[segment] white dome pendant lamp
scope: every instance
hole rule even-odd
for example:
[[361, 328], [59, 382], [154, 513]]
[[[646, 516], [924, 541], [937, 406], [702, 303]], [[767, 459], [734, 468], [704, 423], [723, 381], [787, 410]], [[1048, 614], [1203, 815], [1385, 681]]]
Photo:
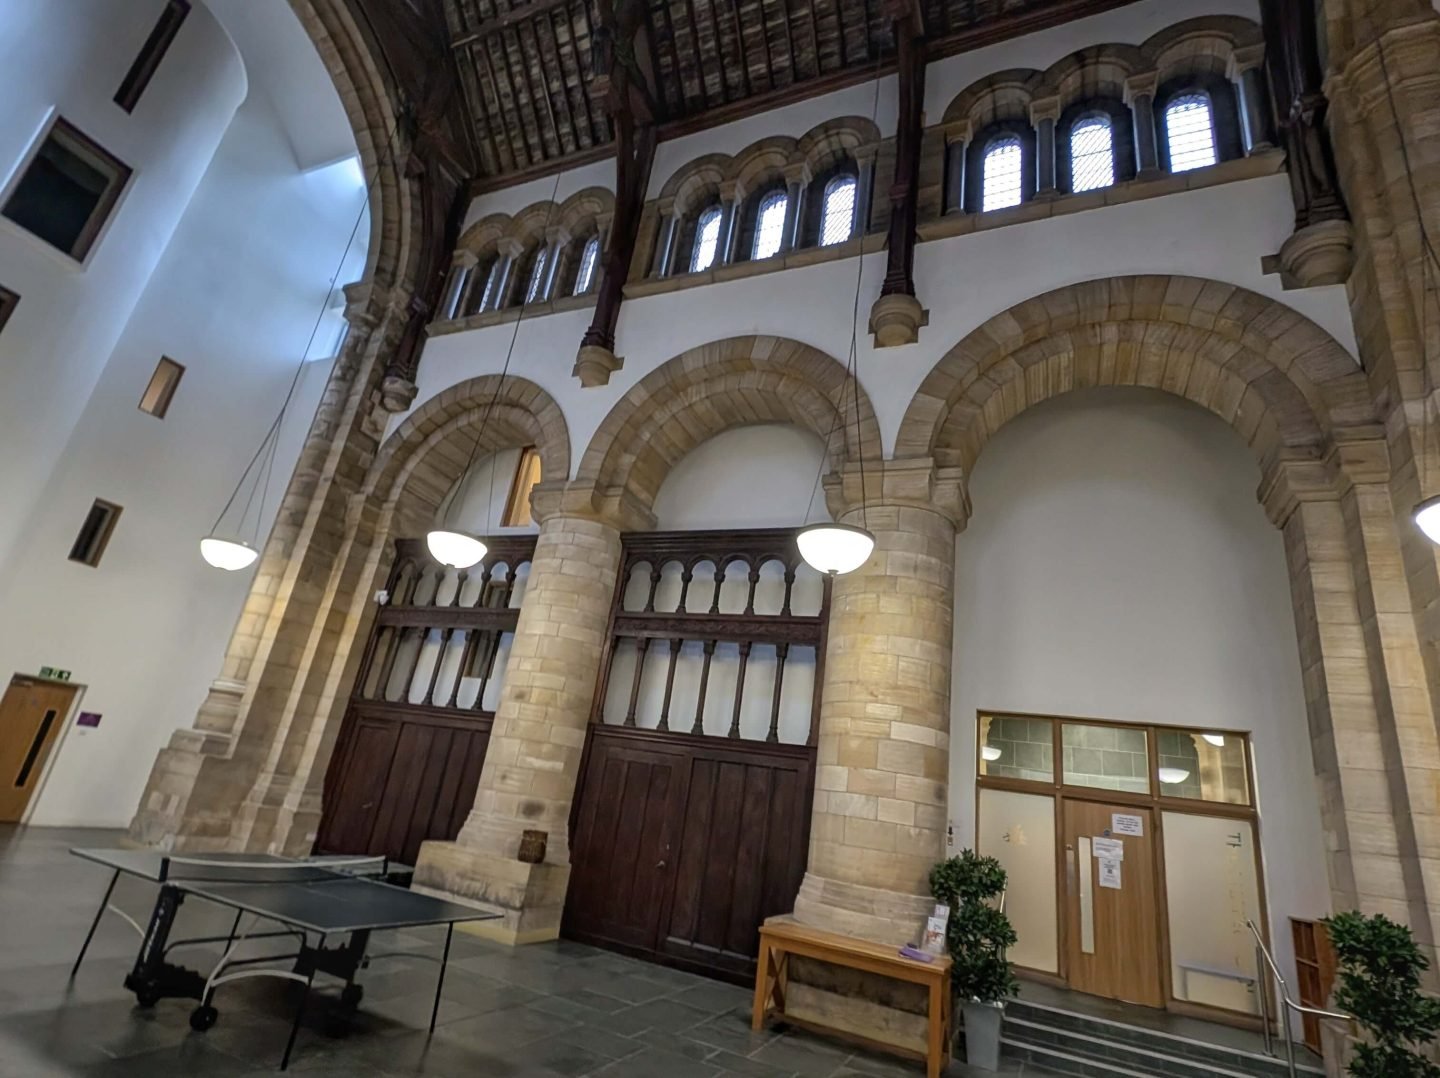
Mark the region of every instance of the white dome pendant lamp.
[[826, 522], [805, 527], [797, 535], [797, 545], [804, 561], [819, 572], [832, 576], [847, 574], [856, 570], [867, 561], [875, 546], [874, 535], [862, 528], [841, 523]]

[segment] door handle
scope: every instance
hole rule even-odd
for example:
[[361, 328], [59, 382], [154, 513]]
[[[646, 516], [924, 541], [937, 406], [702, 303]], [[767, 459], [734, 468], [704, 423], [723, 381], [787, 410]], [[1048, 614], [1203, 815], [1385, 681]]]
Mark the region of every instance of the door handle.
[[656, 865], [656, 869], [664, 869], [666, 866], [666, 861], [662, 859]]

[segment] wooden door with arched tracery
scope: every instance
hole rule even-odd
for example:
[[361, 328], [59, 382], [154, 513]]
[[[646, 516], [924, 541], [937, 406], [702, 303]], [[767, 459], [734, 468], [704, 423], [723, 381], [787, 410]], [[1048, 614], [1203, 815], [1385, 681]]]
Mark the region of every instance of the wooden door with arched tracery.
[[396, 558], [387, 583], [387, 600], [378, 610], [326, 778], [322, 819], [315, 845], [316, 852], [380, 854], [414, 865], [421, 841], [454, 839], [473, 804], [536, 539], [532, 535], [487, 538], [487, 557], [466, 571], [447, 569], [430, 558], [423, 540], [398, 540]]
[[807, 856], [829, 583], [800, 560], [793, 528], [757, 531], [654, 533], [627, 535], [572, 821], [572, 872], [562, 929], [568, 937], [740, 981], [753, 977], [759, 925], [768, 916], [792, 910]]

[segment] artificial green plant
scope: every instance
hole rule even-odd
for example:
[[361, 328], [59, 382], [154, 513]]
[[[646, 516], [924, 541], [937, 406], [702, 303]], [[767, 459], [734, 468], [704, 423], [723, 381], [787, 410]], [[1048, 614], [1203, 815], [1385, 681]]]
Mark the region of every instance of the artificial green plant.
[[1423, 1053], [1440, 1032], [1440, 1000], [1420, 992], [1421, 978], [1430, 965], [1408, 928], [1379, 915], [1369, 916], [1349, 911], [1330, 918], [1327, 923], [1338, 966], [1338, 985], [1335, 995], [1336, 1005], [1353, 1017], [1363, 1033], [1348, 1071], [1355, 1078], [1440, 1078], [1440, 1067]]
[[952, 959], [952, 988], [957, 1000], [997, 1004], [1018, 992], [1018, 983], [1011, 971], [1005, 952], [1017, 941], [1016, 931], [996, 900], [1005, 892], [1007, 878], [1005, 870], [996, 858], [980, 856], [970, 849], [937, 864], [930, 872], [931, 893], [936, 900], [949, 906], [950, 916], [947, 928], [947, 948]]

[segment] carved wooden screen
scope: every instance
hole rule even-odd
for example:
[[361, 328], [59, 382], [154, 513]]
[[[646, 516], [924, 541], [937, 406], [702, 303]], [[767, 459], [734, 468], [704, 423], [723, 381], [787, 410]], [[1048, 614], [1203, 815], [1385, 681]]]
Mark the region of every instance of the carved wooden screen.
[[802, 563], [790, 529], [754, 531], [639, 534], [624, 537], [621, 569], [573, 820], [572, 876], [563, 925], [568, 936], [742, 981], [753, 975], [759, 926], [766, 916], [790, 911], [803, 873], [807, 850], [829, 582]]
[[422, 540], [400, 540], [387, 587], [388, 599], [377, 614], [327, 776], [322, 822], [315, 847], [323, 852], [383, 854], [412, 865], [422, 840], [454, 838], [472, 806], [535, 543], [533, 535], [488, 538], [487, 558], [467, 571], [448, 570], [431, 559]]

